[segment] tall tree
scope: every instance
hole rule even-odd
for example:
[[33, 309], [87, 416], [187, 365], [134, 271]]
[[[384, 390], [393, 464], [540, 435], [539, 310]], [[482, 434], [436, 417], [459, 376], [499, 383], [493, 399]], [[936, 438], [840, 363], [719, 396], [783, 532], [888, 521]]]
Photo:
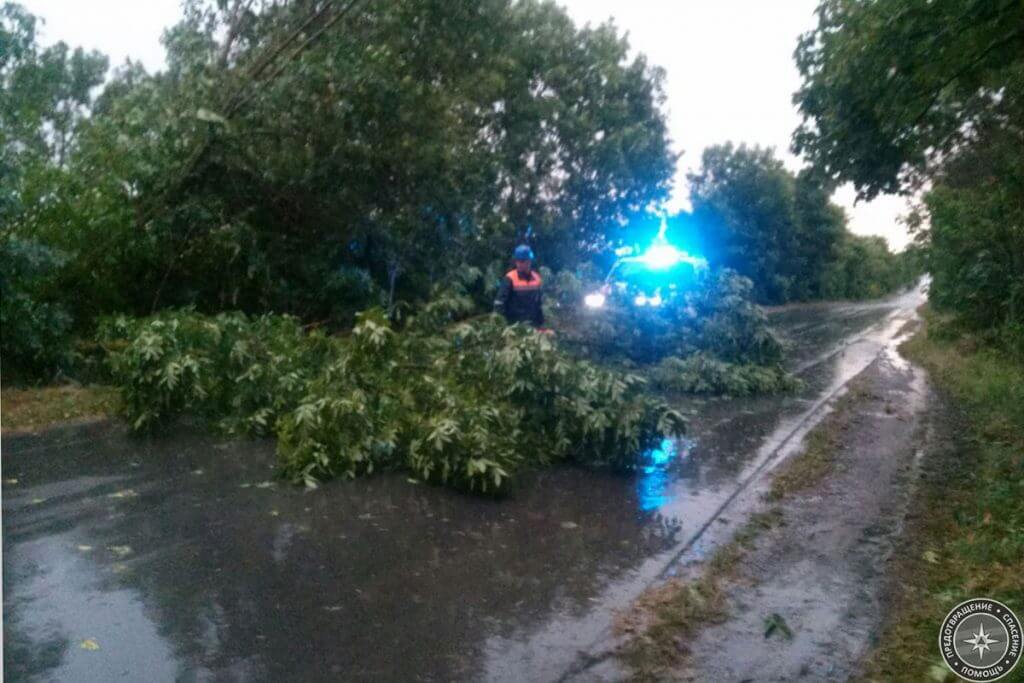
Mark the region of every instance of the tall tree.
[[95, 88], [102, 82], [108, 64], [104, 56], [70, 48], [62, 42], [44, 49], [38, 45], [35, 18], [19, 5], [5, 2], [0, 8], [0, 192], [0, 326], [3, 332], [0, 348], [5, 378], [22, 374], [42, 375], [62, 366], [68, 357], [68, 337], [71, 315], [52, 292], [52, 285], [65, 256], [39, 241], [39, 235], [29, 226], [54, 200], [54, 190], [68, 172], [67, 162], [76, 145], [79, 126], [91, 107]]
[[804, 118], [794, 135], [792, 146], [832, 180], [853, 182], [862, 197], [905, 191], [922, 179], [930, 167], [954, 149], [970, 140], [982, 121], [1017, 121], [1024, 105], [1024, 5], [1018, 0], [823, 0], [818, 9], [818, 27], [802, 36], [794, 56], [804, 82], [793, 98]]
[[16, 214], [35, 199], [24, 195], [34, 193], [43, 182], [38, 176], [64, 166], [73, 148], [77, 126], [89, 112], [95, 90], [102, 82], [107, 69], [107, 58], [96, 52], [85, 52], [80, 47], [73, 50], [61, 41], [46, 49], [39, 47], [36, 36], [37, 20], [21, 6], [13, 3], [4, 3], [0, 10], [0, 88], [4, 95], [0, 100], [0, 198], [0, 223], [9, 229], [14, 225]]
[[[662, 111], [661, 72], [629, 54], [627, 44], [611, 25], [577, 29], [557, 5], [533, 1], [320, 0], [259, 3], [188, 3], [184, 20], [167, 32], [168, 70], [151, 76], [130, 68], [109, 84], [76, 162], [91, 181], [68, 194], [79, 235], [87, 235], [80, 278], [97, 271], [141, 277], [141, 284], [119, 283], [111, 288], [129, 293], [125, 306], [137, 308], [192, 302], [208, 308], [284, 309], [310, 316], [330, 315], [369, 280], [404, 297], [420, 297], [452, 266], [501, 259], [529, 227], [541, 257], [550, 265], [566, 265], [603, 244], [606, 228], [626, 222], [666, 196], [673, 165]], [[122, 269], [88, 267], [121, 251], [141, 266]]]
[[832, 186], [810, 167], [794, 175], [784, 167], [771, 150], [726, 144], [706, 148], [701, 169], [690, 176], [693, 211], [692, 221], [710, 263], [735, 270], [753, 280], [755, 297], [760, 303], [777, 304], [789, 301], [825, 298], [866, 298], [880, 296], [908, 283], [913, 272], [905, 267], [904, 257], [892, 254], [883, 238], [856, 236], [847, 231], [845, 212], [831, 201]]
[[[1020, 326], [1024, 320], [1024, 215], [1024, 189], [1019, 170], [1024, 148], [1024, 4], [1016, 0], [825, 0], [819, 5], [819, 27], [802, 37], [795, 56], [804, 81], [794, 98], [805, 118], [794, 136], [794, 149], [807, 155], [819, 170], [833, 180], [853, 182], [862, 197], [928, 187], [913, 223], [928, 253], [927, 262], [933, 278], [929, 296], [934, 305], [959, 313], [960, 320], [975, 328]], [[1015, 334], [1024, 348], [1024, 332]]]
[[825, 274], [831, 263], [835, 262], [839, 256], [838, 252], [847, 230], [847, 218], [843, 209], [831, 201], [833, 186], [822, 181], [819, 175], [811, 169], [803, 169], [795, 176], [794, 207], [796, 234], [794, 250], [790, 257], [796, 272], [791, 289], [792, 299], [817, 299], [829, 296], [825, 291], [824, 284]]
[[754, 296], [761, 303], [781, 303], [791, 298], [797, 229], [794, 207], [795, 180], [770, 149], [727, 144], [705, 148], [700, 170], [689, 176], [694, 220], [704, 236], [702, 240], [707, 258], [714, 264], [734, 269], [754, 282]]

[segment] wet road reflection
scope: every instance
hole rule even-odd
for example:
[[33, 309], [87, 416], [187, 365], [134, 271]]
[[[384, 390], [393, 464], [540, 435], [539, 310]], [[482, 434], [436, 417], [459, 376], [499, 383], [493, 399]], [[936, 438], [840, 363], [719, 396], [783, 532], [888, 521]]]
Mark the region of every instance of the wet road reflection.
[[685, 408], [694, 411], [693, 432], [685, 441], [663, 443], [634, 477], [560, 467], [529, 475], [505, 501], [482, 500], [408, 482], [404, 476], [380, 476], [353, 482], [334, 482], [310, 493], [274, 481], [272, 442], [223, 442], [188, 429], [183, 437], [142, 440], [126, 438], [119, 427], [64, 430], [37, 437], [4, 440], [3, 533], [5, 674], [12, 680], [102, 681], [126, 680], [512, 680], [557, 678], [607, 625], [612, 608], [628, 602], [735, 492], [737, 485], [776, 450], [783, 434], [820, 400], [867, 364], [910, 316], [915, 300], [907, 297], [884, 305], [845, 305], [783, 311], [773, 317], [808, 385], [799, 395], [735, 401], [685, 401]]

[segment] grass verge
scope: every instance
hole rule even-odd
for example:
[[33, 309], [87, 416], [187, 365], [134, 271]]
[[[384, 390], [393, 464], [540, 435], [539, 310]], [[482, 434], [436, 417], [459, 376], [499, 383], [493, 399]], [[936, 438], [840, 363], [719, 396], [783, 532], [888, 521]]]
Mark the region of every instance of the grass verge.
[[860, 380], [855, 380], [837, 402], [832, 412], [805, 437], [802, 451], [786, 460], [774, 473], [767, 497], [769, 501], [778, 501], [793, 493], [806, 490], [819, 483], [832, 468], [844, 435], [850, 426], [851, 420], [856, 413], [853, 408], [872, 396]]
[[[939, 625], [949, 610], [961, 601], [974, 597], [989, 597], [1005, 603], [1020, 616], [1024, 616], [1024, 362], [990, 348], [981, 347], [968, 338], [951, 339], [943, 334], [942, 320], [926, 312], [927, 327], [900, 348], [905, 355], [928, 370], [932, 381], [963, 412], [964, 428], [950, 427], [949, 432], [956, 440], [924, 461], [921, 482], [912, 506], [910, 519], [894, 561], [895, 591], [893, 611], [876, 648], [866, 660], [864, 681], [952, 681], [957, 679], [940, 661], [937, 642]], [[1020, 665], [1002, 681], [1024, 681], [1024, 665]]]
[[647, 589], [636, 601], [629, 611], [619, 615], [616, 625], [616, 631], [627, 639], [616, 654], [630, 670], [630, 681], [660, 681], [668, 679], [671, 673], [681, 667], [687, 654], [686, 640], [694, 635], [702, 625], [722, 622], [727, 617], [724, 584], [735, 576], [737, 565], [750, 549], [760, 533], [784, 523], [781, 510], [774, 508], [769, 511], [754, 514], [727, 544], [718, 549], [696, 579], [674, 578]]
[[4, 433], [36, 430], [75, 420], [111, 416], [117, 412], [119, 401], [119, 391], [114, 387], [99, 385], [78, 386], [67, 385], [63, 386], [21, 388], [3, 388], [0, 392], [0, 406], [2, 410], [2, 429]]

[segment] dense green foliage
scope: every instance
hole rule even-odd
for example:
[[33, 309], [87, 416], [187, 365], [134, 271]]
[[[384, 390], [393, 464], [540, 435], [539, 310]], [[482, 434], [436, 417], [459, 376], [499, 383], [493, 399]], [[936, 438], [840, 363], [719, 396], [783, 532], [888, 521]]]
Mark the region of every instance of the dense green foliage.
[[0, 7], [0, 134], [0, 323], [4, 376], [49, 377], [57, 370], [66, 369], [70, 355], [71, 297], [53, 297], [53, 281], [70, 259], [26, 226], [54, 199], [49, 193], [57, 176], [66, 168], [77, 127], [90, 101], [90, 90], [102, 81], [107, 59], [96, 53], [72, 50], [62, 43], [42, 50], [36, 44], [36, 19], [17, 5], [6, 4]]
[[891, 254], [883, 238], [855, 236], [847, 230], [845, 212], [830, 201], [831, 192], [812, 171], [804, 171], [796, 176], [787, 170], [770, 149], [726, 144], [705, 149], [700, 170], [691, 175], [692, 224], [701, 250], [713, 265], [734, 269], [754, 282], [754, 299], [760, 303], [778, 304], [790, 301], [825, 298], [848, 299], [876, 297], [912, 283], [916, 276], [912, 261], [903, 254]]
[[794, 147], [832, 180], [853, 182], [863, 196], [871, 197], [880, 192], [900, 192], [951, 151], [971, 142], [976, 128], [994, 121], [1010, 122], [1019, 116], [1024, 91], [1024, 6], [1017, 0], [823, 0], [818, 9], [818, 28], [802, 36], [795, 57], [804, 82], [794, 98], [805, 120], [794, 136]]
[[[726, 269], [702, 272], [694, 282], [687, 282], [679, 295], [656, 308], [633, 306], [630, 301], [631, 295], [612, 292], [605, 307], [598, 311], [583, 309], [577, 304], [555, 312], [561, 341], [583, 353], [604, 359], [619, 359], [640, 365], [656, 387], [683, 393], [745, 395], [788, 391], [798, 386], [798, 381], [782, 368], [783, 346], [771, 331], [764, 311], [752, 301], [752, 281]], [[582, 289], [569, 274], [562, 274], [559, 283], [573, 293]]]
[[[665, 199], [674, 165], [662, 110], [662, 73], [635, 55], [611, 24], [577, 29], [558, 6], [536, 0], [494, 0], [456, 4], [432, 0], [186, 1], [181, 21], [164, 34], [168, 68], [154, 75], [129, 62], [107, 77], [106, 58], [59, 44], [43, 50], [37, 43], [34, 18], [18, 5], [7, 3], [0, 14], [4, 99], [0, 106], [0, 210], [3, 218], [5, 319], [25, 330], [3, 336], [4, 358], [38, 376], [66, 363], [69, 333], [89, 335], [99, 315], [144, 315], [182, 305], [204, 312], [286, 313], [337, 331], [351, 328], [358, 311], [382, 305], [398, 321], [428, 302], [438, 282], [462, 284], [480, 312], [489, 309], [507, 250], [527, 234], [541, 256], [556, 308], [577, 309], [583, 292], [574, 276], [606, 258]], [[694, 192], [696, 225], [716, 268], [731, 268], [752, 279], [756, 302], [878, 295], [894, 287], [889, 252], [843, 231], [843, 215], [828, 202], [829, 190], [807, 173], [794, 178], [765, 150], [709, 149]], [[713, 282], [677, 309], [656, 317], [619, 307], [606, 322], [603, 346], [650, 359], [704, 350], [727, 362], [775, 364], [779, 356], [753, 306], [710, 301], [729, 294]]]
[[[150, 75], [134, 64], [118, 69], [94, 102], [78, 102], [78, 110], [92, 113], [74, 127], [72, 140], [51, 156], [49, 172], [19, 191], [37, 210], [19, 217], [17, 229], [69, 254], [57, 291], [91, 291], [93, 296], [74, 311], [85, 320], [108, 310], [145, 313], [167, 305], [194, 305], [203, 310], [286, 311], [308, 319], [350, 322], [356, 310], [397, 299], [423, 301], [434, 280], [464, 262], [482, 267], [507, 252], [527, 225], [548, 265], [569, 265], [605, 243], [605, 230], [643, 212], [665, 196], [673, 165], [661, 112], [661, 73], [627, 54], [627, 44], [610, 25], [577, 30], [559, 7], [530, 0], [452, 3], [427, 0], [334, 2], [203, 2], [186, 2], [184, 19], [165, 33], [168, 70]], [[16, 54], [7, 68], [18, 77], [31, 65]]]
[[0, 271], [0, 327], [3, 337], [3, 359], [5, 376], [12, 371], [43, 377], [67, 366], [70, 350], [68, 336], [72, 318], [64, 306], [44, 301], [38, 293], [60, 262], [58, 255], [42, 245], [8, 236], [0, 235], [0, 261], [4, 265]]
[[985, 131], [975, 143], [960, 150], [948, 159], [936, 175], [933, 187], [925, 194], [921, 213], [922, 237], [928, 241], [927, 262], [932, 275], [931, 300], [936, 309], [957, 313], [957, 323], [966, 329], [985, 333], [986, 338], [1024, 357], [1024, 168], [1021, 163], [1024, 146], [1024, 129], [1023, 125], [1015, 130]]
[[635, 362], [650, 363], [670, 355], [687, 355], [701, 351], [708, 352], [723, 360], [773, 365], [782, 359], [782, 347], [770, 330], [764, 313], [751, 299], [751, 281], [727, 269], [703, 273], [695, 283], [688, 283], [680, 295], [657, 308], [632, 306], [630, 297], [611, 293], [606, 306], [596, 312], [576, 305], [567, 308], [558, 318], [562, 336], [568, 343], [580, 345], [587, 351], [603, 356], [622, 357]]
[[820, 295], [826, 299], [863, 299], [876, 298], [913, 284], [922, 274], [921, 256], [918, 249], [912, 246], [897, 254], [891, 253], [884, 238], [877, 236], [863, 236], [845, 232], [833, 246], [833, 259], [827, 263], [820, 277]]
[[819, 26], [802, 38], [796, 57], [804, 81], [795, 99], [806, 119], [794, 138], [794, 149], [808, 155], [819, 171], [834, 181], [852, 181], [862, 196], [919, 189], [925, 180], [929, 184], [914, 219], [927, 270], [933, 275], [929, 298], [938, 309], [957, 314], [958, 324], [1019, 351], [1024, 351], [1024, 182], [1020, 160], [1024, 146], [1024, 5], [1015, 0], [897, 1], [825, 0], [819, 8]]
[[92, 90], [102, 83], [107, 67], [107, 59], [96, 52], [86, 53], [80, 48], [73, 50], [61, 42], [44, 50], [37, 45], [36, 19], [19, 5], [5, 3], [0, 9], [0, 89], [4, 95], [0, 100], [0, 224], [6, 232], [23, 221], [31, 220], [34, 213], [55, 198], [43, 196], [47, 190], [52, 189], [60, 172], [66, 169], [75, 146], [77, 129], [89, 110]]
[[190, 311], [179, 312], [169, 311], [151, 318], [131, 319], [120, 317], [105, 321], [99, 332], [99, 341], [110, 349], [109, 362], [113, 378], [123, 389], [124, 408], [134, 431], [152, 430], [186, 412], [221, 422], [221, 427], [230, 432], [268, 434], [281, 412], [295, 405], [326, 359], [333, 342], [320, 332], [304, 333], [298, 320], [289, 317], [266, 315], [250, 318], [238, 313], [225, 313], [209, 318]]
[[289, 478], [309, 484], [333, 476], [352, 477], [382, 469], [406, 468], [419, 478], [467, 490], [496, 493], [522, 467], [561, 460], [630, 468], [641, 453], [665, 436], [682, 433], [683, 417], [644, 391], [645, 380], [570, 358], [545, 336], [520, 326], [506, 327], [496, 315], [448, 324], [472, 307], [463, 296], [440, 297], [398, 329], [378, 309], [363, 313], [349, 337], [328, 337], [317, 331], [306, 333], [294, 318], [266, 315], [254, 318], [235, 313], [210, 317], [190, 312], [169, 312], [144, 319], [114, 319], [104, 326], [100, 339], [109, 347], [112, 373], [123, 391], [125, 412], [134, 429], [149, 429], [185, 413], [202, 417], [234, 433], [277, 434], [282, 465]]

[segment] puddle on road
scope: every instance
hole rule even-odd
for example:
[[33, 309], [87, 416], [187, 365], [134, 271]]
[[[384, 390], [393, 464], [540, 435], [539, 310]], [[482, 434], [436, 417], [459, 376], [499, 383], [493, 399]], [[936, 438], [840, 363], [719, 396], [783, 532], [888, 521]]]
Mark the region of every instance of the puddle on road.
[[[174, 669], [171, 677], [326, 680], [372, 678], [417, 680], [557, 678], [608, 626], [613, 608], [627, 604], [735, 493], [737, 484], [773, 457], [792, 430], [820, 400], [869, 362], [910, 313], [885, 318], [893, 307], [843, 305], [833, 317], [827, 309], [785, 313], [781, 329], [797, 341], [791, 355], [799, 363], [832, 353], [805, 372], [806, 388], [799, 395], [734, 401], [702, 400], [688, 439], [662, 444], [636, 476], [627, 477], [573, 468], [555, 468], [528, 475], [506, 500], [492, 502], [406, 481], [405, 476], [379, 476], [353, 482], [333, 482], [311, 493], [284, 485], [257, 487], [273, 476], [273, 445], [268, 442], [223, 442], [199, 435], [147, 440], [127, 439], [116, 430], [107, 435], [73, 433], [20, 442], [5, 440], [4, 476], [20, 483], [3, 489], [4, 609], [15, 617], [5, 624], [5, 638], [25, 646], [4, 648], [4, 664], [30, 680], [105, 681], [119, 677], [153, 679], [152, 673]], [[105, 548], [131, 547], [131, 555], [115, 560]], [[95, 637], [100, 650], [79, 649], [79, 640]], [[131, 643], [131, 658], [124, 659], [118, 642]], [[863, 338], [850, 346], [837, 343], [860, 332]], [[69, 589], [51, 590], [54, 580]], [[125, 489], [137, 495], [112, 497]]]
[[[9, 565], [5, 556], [4, 577], [5, 676], [10, 680], [28, 680], [35, 674], [46, 671], [46, 679], [68, 681], [112, 680], [133, 672], [142, 673], [135, 664], [140, 653], [145, 653], [145, 678], [149, 680], [174, 680], [179, 671], [171, 646], [160, 634], [159, 627], [146, 613], [145, 604], [137, 590], [123, 587], [115, 575], [116, 562], [107, 556], [99, 562], [84, 553], [100, 555], [103, 550], [75, 544], [72, 534], [56, 534], [17, 545], [18, 561]], [[8, 599], [6, 594], [13, 588], [15, 595]]]

